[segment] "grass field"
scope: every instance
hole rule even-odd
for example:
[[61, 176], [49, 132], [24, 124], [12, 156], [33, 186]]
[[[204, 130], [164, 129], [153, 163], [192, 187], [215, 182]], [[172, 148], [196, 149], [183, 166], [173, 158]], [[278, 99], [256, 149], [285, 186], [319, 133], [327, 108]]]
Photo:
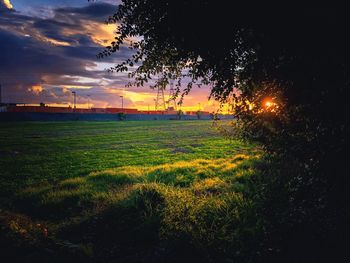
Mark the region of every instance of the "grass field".
[[[188, 259], [195, 255], [197, 260], [210, 261], [218, 257], [239, 257], [236, 252], [242, 250], [242, 239], [258, 233], [259, 219], [254, 216], [254, 203], [250, 200], [249, 189], [261, 151], [257, 146], [234, 140], [226, 140], [213, 127], [210, 121], [147, 121], [141, 122], [122, 122], [0, 123], [0, 200], [1, 245], [6, 247], [9, 254], [21, 249], [26, 258], [35, 259], [55, 256], [57, 262], [68, 259], [108, 262], [116, 259], [120, 262], [140, 262], [140, 257], [146, 262], [161, 260], [171, 263], [171, 258], [181, 259], [180, 250]], [[227, 251], [229, 247], [237, 254], [232, 255]]]

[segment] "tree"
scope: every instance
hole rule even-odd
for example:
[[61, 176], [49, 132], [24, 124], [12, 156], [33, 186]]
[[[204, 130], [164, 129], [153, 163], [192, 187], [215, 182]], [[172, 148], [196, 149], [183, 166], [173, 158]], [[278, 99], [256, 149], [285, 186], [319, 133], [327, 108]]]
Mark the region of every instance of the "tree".
[[[347, 19], [343, 9], [301, 6], [272, 6], [264, 3], [253, 7], [243, 4], [236, 4], [233, 8], [226, 4], [218, 4], [214, 1], [165, 1], [147, 0], [143, 1], [125, 0], [114, 16], [110, 17], [109, 22], [120, 22], [118, 34], [115, 40], [100, 56], [109, 55], [117, 50], [131, 38], [142, 37], [130, 42], [130, 47], [135, 50], [135, 55], [110, 70], [115, 71], [124, 71], [135, 64], [140, 66], [130, 74], [134, 79], [136, 85], [143, 85], [157, 74], [163, 74], [157, 85], [168, 83], [168, 78], [176, 78], [179, 86], [185, 75], [192, 80], [184, 90], [184, 94], [188, 93], [194, 84], [212, 84], [212, 96], [219, 100], [224, 101], [231, 95], [234, 87], [238, 87], [242, 93], [239, 101], [249, 101], [249, 104], [235, 103], [236, 114], [243, 119], [263, 119], [267, 116], [255, 114], [261, 109], [261, 103], [266, 96], [272, 96], [279, 100], [281, 114], [268, 120], [278, 120], [279, 129], [274, 131], [285, 131], [285, 127], [294, 126], [287, 130], [293, 134], [282, 134], [290, 138], [291, 145], [295, 145], [295, 140], [316, 141], [322, 145], [326, 143], [323, 154], [344, 143], [344, 133], [348, 128], [348, 123], [345, 117], [347, 97], [345, 93], [349, 85], [349, 41], [346, 35]], [[314, 153], [303, 150], [297, 153], [304, 159], [306, 154], [308, 158]], [[275, 137], [272, 132], [269, 136], [271, 143], [280, 137], [279, 132]], [[257, 107], [255, 111], [248, 110], [252, 103]], [[325, 142], [330, 139], [329, 133], [333, 134], [331, 143]], [[286, 149], [285, 144], [280, 150]]]
[[[182, 96], [188, 94], [193, 85], [212, 85], [211, 97], [224, 102], [228, 97], [233, 96], [235, 113], [247, 125], [245, 135], [261, 141], [271, 150], [281, 153], [291, 152], [302, 160], [314, 160], [315, 151], [319, 151], [319, 160], [331, 158], [345, 142], [345, 132], [349, 130], [346, 114], [347, 95], [345, 94], [349, 86], [350, 60], [349, 40], [346, 34], [348, 21], [345, 9], [322, 6], [313, 7], [305, 5], [301, 6], [270, 5], [265, 3], [247, 4], [237, 2], [233, 5], [208, 0], [204, 1], [146, 0], [124, 0], [115, 14], [108, 19], [110, 23], [119, 23], [119, 29], [115, 40], [100, 56], [110, 55], [127, 42], [135, 52], [133, 56], [110, 70], [113, 71], [127, 71], [129, 66], [139, 65], [137, 69], [130, 74], [137, 86], [143, 85], [156, 75], [161, 74], [157, 84], [162, 86], [168, 83], [170, 78], [177, 79], [177, 93], [180, 93], [180, 85], [185, 76], [191, 79], [183, 91]], [[278, 114], [267, 112], [260, 114], [264, 109], [262, 103], [266, 96], [273, 97], [280, 106]], [[234, 96], [234, 86], [242, 92], [240, 97]], [[317, 145], [317, 150], [306, 145]]]
[[182, 110], [181, 109], [176, 112], [177, 118], [179, 120], [181, 120], [184, 114]]
[[197, 119], [201, 119], [201, 117], [203, 113], [199, 110], [197, 111], [196, 112]]
[[[189, 93], [193, 85], [212, 85], [211, 96], [222, 102], [232, 98], [235, 114], [242, 124], [242, 136], [261, 142], [269, 152], [287, 159], [292, 158], [303, 168], [301, 186], [312, 185], [313, 200], [322, 199], [322, 205], [327, 207], [326, 213], [337, 223], [349, 218], [347, 190], [349, 183], [345, 172], [349, 127], [347, 114], [348, 94], [350, 82], [350, 42], [347, 35], [349, 18], [344, 7], [300, 5], [270, 4], [260, 1], [254, 4], [241, 2], [232, 3], [209, 0], [123, 0], [117, 12], [109, 19], [109, 23], [119, 23], [119, 29], [115, 40], [100, 56], [107, 56], [117, 51], [122, 45], [129, 44], [134, 51], [134, 55], [122, 63], [111, 69], [111, 71], [125, 71], [133, 65], [138, 65], [137, 69], [129, 75], [137, 86], [146, 84], [155, 75], [162, 75], [156, 85], [166, 85], [170, 79], [177, 79], [177, 91], [183, 96]], [[181, 92], [180, 86], [185, 77], [191, 80]], [[335, 227], [340, 231], [346, 224], [340, 224]], [[294, 174], [294, 178], [289, 181], [297, 179], [301, 174]], [[305, 196], [299, 197], [300, 203], [304, 202]], [[345, 219], [338, 219], [341, 213]]]

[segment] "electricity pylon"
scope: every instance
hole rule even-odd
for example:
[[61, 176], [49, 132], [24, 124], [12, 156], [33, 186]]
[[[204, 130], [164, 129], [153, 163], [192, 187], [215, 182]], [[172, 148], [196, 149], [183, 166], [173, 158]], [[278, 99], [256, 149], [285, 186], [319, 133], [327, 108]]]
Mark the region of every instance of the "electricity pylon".
[[164, 110], [165, 112], [166, 108], [164, 93], [164, 87], [162, 86], [158, 86], [157, 89], [157, 94], [155, 102], [155, 108], [156, 112], [158, 110]]
[[167, 102], [168, 106], [168, 109], [172, 107], [175, 111], [177, 108], [176, 95], [176, 89], [174, 88], [174, 84], [173, 80], [170, 80], [170, 82], [169, 97]]

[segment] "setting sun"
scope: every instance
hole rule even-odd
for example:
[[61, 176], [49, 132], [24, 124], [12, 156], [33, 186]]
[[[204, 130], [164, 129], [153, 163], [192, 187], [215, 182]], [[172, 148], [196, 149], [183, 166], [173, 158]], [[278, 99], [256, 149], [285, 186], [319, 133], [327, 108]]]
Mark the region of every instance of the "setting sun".
[[266, 101], [265, 104], [266, 107], [270, 107], [274, 104], [270, 101]]
[[276, 103], [274, 98], [265, 98], [262, 103], [263, 111], [264, 112], [277, 112], [277, 110], [279, 107], [278, 103], [277, 102]]

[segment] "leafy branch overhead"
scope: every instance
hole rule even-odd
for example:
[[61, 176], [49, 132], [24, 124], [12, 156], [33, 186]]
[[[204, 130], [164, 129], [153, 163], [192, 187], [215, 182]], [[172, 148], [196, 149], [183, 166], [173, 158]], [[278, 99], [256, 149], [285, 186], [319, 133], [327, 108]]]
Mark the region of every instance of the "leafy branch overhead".
[[[187, 84], [183, 94], [188, 94], [193, 85], [212, 84], [216, 87], [211, 94], [217, 98], [226, 98], [236, 83], [236, 75], [243, 66], [245, 62], [252, 53], [250, 48], [247, 49], [240, 44], [242, 40], [238, 28], [230, 42], [232, 45], [221, 48], [203, 48], [208, 40], [208, 32], [202, 32], [197, 28], [189, 29], [186, 23], [190, 25], [196, 20], [192, 15], [197, 7], [191, 4], [172, 1], [124, 1], [116, 13], [108, 19], [108, 23], [118, 23], [118, 31], [114, 41], [98, 56], [102, 57], [108, 56], [117, 51], [124, 45], [135, 51], [132, 57], [110, 69], [110, 71], [122, 72], [132, 70], [128, 75], [135, 80], [134, 85], [141, 86], [153, 78], [158, 77], [157, 86], [164, 86], [169, 83], [169, 79], [176, 79], [177, 92], [179, 95], [181, 84], [186, 77]], [[206, 5], [201, 4], [200, 8], [206, 8]], [[213, 39], [209, 40], [214, 45]]]
[[[118, 23], [118, 30], [115, 40], [98, 56], [102, 57], [111, 55], [127, 44], [134, 52], [130, 58], [109, 70], [117, 72], [128, 72], [133, 81], [132, 85], [141, 86], [156, 80], [156, 86], [165, 88], [170, 79], [176, 79], [177, 94], [187, 95], [194, 85], [211, 85], [211, 97], [224, 102], [230, 102], [234, 108], [235, 115], [245, 123], [244, 127], [250, 127], [245, 134], [249, 137], [263, 141], [265, 145], [276, 149], [275, 144], [283, 144], [277, 148], [283, 151], [295, 147], [295, 140], [302, 144], [311, 142], [329, 148], [331, 143], [327, 143], [330, 134], [339, 134], [331, 139], [337, 144], [342, 143], [336, 138], [342, 138], [345, 122], [344, 116], [346, 101], [345, 91], [350, 84], [350, 54], [349, 50], [350, 42], [346, 35], [349, 18], [342, 7], [290, 6], [278, 4], [236, 2], [233, 6], [229, 1], [222, 3], [211, 0], [202, 1], [174, 0], [123, 0], [116, 13], [108, 19], [108, 23]], [[183, 91], [179, 88], [183, 82], [188, 83]], [[312, 151], [301, 155], [313, 156]], [[267, 97], [271, 100], [266, 104]]]

